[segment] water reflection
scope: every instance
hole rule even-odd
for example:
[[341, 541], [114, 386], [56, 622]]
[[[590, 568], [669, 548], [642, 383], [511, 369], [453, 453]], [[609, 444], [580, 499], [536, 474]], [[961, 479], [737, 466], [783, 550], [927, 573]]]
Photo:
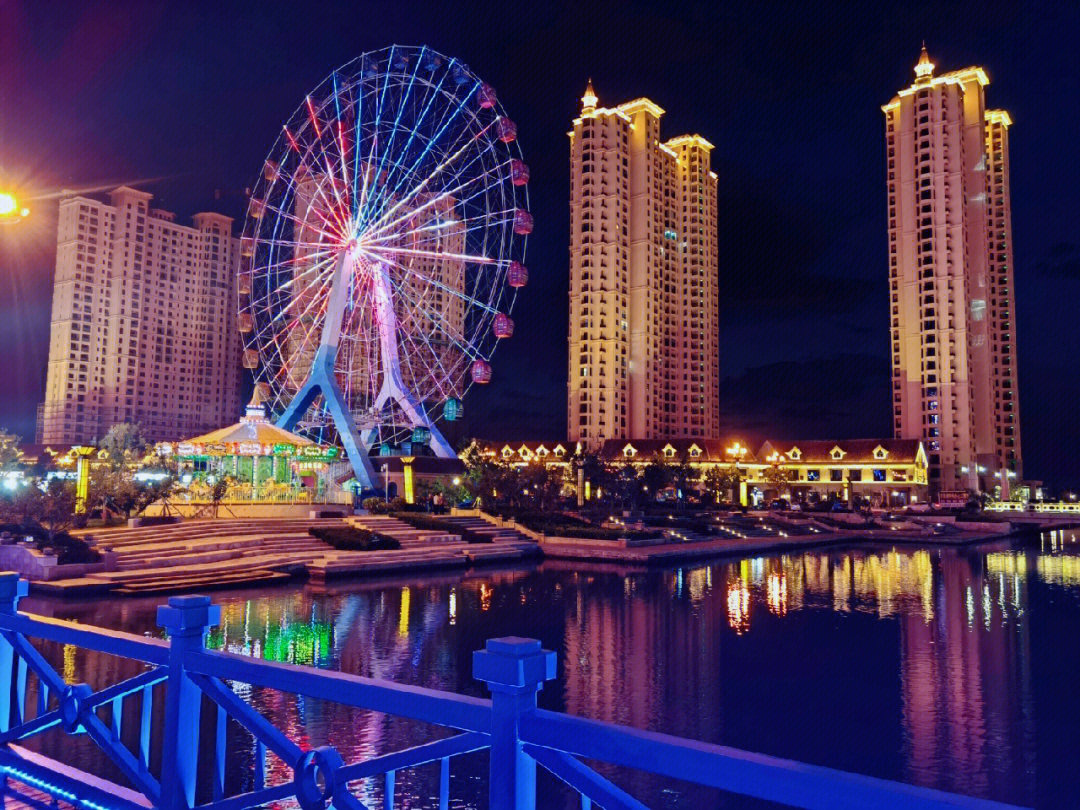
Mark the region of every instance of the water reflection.
[[[223, 623], [208, 637], [211, 648], [472, 694], [483, 692], [471, 678], [470, 656], [489, 636], [533, 635], [560, 652], [559, 679], [540, 694], [545, 707], [890, 778], [1016, 803], [1073, 806], [1079, 794], [1056, 769], [1080, 756], [1073, 720], [1080, 705], [1074, 680], [1080, 664], [1075, 637], [1080, 628], [1080, 558], [1076, 533], [1056, 532], [1029, 547], [1001, 545], [976, 549], [862, 548], [756, 558], [664, 571], [625, 570], [616, 566], [546, 563], [538, 569], [220, 595]], [[400, 720], [238, 684], [236, 690], [304, 746], [332, 743], [349, 759], [405, 747], [446, 733]], [[26, 610], [153, 634], [156, 599], [74, 604], [27, 599]], [[68, 680], [104, 685], [138, 672], [136, 664], [67, 647], [46, 649]], [[717, 796], [676, 785], [674, 791], [647, 776], [606, 772], [653, 807], [715, 806]], [[451, 787], [460, 807], [486, 807], [483, 754], [455, 763]], [[435, 769], [399, 775], [403, 806], [428, 807], [438, 787]], [[47, 752], [115, 777], [86, 744], [55, 738], [40, 744]], [[234, 728], [228, 780], [235, 786], [249, 786], [254, 743]], [[576, 806], [558, 786], [545, 780], [542, 807]], [[268, 782], [284, 781], [289, 770], [271, 757]], [[382, 802], [374, 780], [358, 795], [367, 804]]]

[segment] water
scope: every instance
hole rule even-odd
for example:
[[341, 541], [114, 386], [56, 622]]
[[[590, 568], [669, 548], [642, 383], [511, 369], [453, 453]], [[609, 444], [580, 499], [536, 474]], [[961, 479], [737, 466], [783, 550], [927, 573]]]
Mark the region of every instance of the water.
[[[534, 636], [559, 654], [558, 678], [543, 689], [539, 704], [548, 708], [891, 779], [1020, 804], [1048, 807], [1080, 807], [1074, 764], [1080, 759], [1080, 533], [1066, 530], [1033, 541], [957, 550], [873, 547], [783, 555], [656, 571], [551, 562], [532, 568], [383, 581], [220, 593], [224, 623], [210, 635], [211, 647], [482, 696], [482, 686], [471, 679], [471, 653], [491, 636]], [[244, 688], [242, 694], [304, 747], [332, 743], [348, 761], [446, 735], [447, 731], [268, 690]], [[74, 603], [25, 599], [25, 610], [155, 635], [155, 599]], [[600, 769], [652, 808], [759, 807], [763, 805], [639, 774]], [[102, 686], [139, 671], [132, 663], [76, 649], [43, 646], [66, 679]], [[452, 808], [486, 808], [486, 753], [453, 760]], [[55, 734], [37, 741], [39, 751], [117, 779], [85, 737], [72, 742]], [[398, 774], [399, 808], [433, 807], [438, 783], [437, 766]], [[251, 787], [252, 745], [243, 731], [232, 726], [227, 781], [236, 788]], [[550, 778], [542, 780], [540, 808], [576, 808], [576, 801]], [[374, 780], [357, 785], [360, 800], [381, 807], [380, 785]], [[285, 779], [289, 771], [271, 756], [269, 783]], [[135, 739], [136, 706], [125, 717], [125, 739]]]

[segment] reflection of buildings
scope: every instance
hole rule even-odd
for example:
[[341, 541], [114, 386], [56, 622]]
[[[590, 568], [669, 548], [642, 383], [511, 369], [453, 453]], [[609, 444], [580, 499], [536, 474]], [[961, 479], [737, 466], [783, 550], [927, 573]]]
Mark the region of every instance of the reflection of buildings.
[[[713, 740], [715, 732], [708, 721], [718, 703], [723, 686], [714, 676], [715, 643], [725, 620], [722, 612], [702, 608], [720, 598], [719, 582], [714, 589], [711, 570], [701, 568], [688, 572], [667, 572], [656, 577], [625, 576], [621, 596], [612, 596], [609, 574], [599, 578], [603, 585], [590, 574], [574, 575], [564, 589], [566, 608], [564, 645], [565, 661], [565, 702], [567, 712], [643, 728], [679, 728], [682, 735]], [[668, 606], [658, 610], [660, 601]]]
[[717, 176], [710, 169], [711, 144], [696, 134], [660, 142], [660, 118], [665, 112], [649, 99], [637, 99], [613, 108], [599, 108], [590, 82], [571, 132], [571, 209], [568, 425], [570, 441], [581, 440], [593, 448], [611, 438], [715, 437], [719, 431]]
[[976, 488], [979, 467], [987, 468], [982, 490], [994, 491], [992, 473], [1020, 475], [1021, 460], [1016, 380], [1013, 266], [1009, 180], [1008, 112], [985, 109], [984, 88], [989, 82], [983, 68], [973, 67], [937, 75], [924, 47], [915, 71], [915, 81], [883, 107], [886, 119], [894, 425], [894, 436], [926, 440], [930, 457], [932, 486], [946, 490]]
[[[965, 793], [1004, 796], [1019, 789], [1033, 795], [1033, 770], [1029, 745], [1034, 728], [1029, 618], [1024, 617], [1027, 580], [982, 568], [982, 557], [945, 553], [938, 565], [934, 590], [937, 609], [932, 621], [907, 613], [901, 615], [901, 686], [904, 704], [905, 746], [911, 780]], [[943, 760], [951, 765], [942, 769]]]
[[114, 423], [137, 422], [148, 440], [175, 440], [225, 424], [240, 410], [240, 351], [235, 314], [237, 242], [231, 235], [231, 218], [215, 213], [196, 214], [193, 227], [176, 224], [174, 214], [149, 207], [152, 194], [121, 186], [110, 193], [110, 204], [78, 195], [60, 201], [47, 385], [40, 416], [39, 441], [46, 444], [86, 444], [102, 437]]

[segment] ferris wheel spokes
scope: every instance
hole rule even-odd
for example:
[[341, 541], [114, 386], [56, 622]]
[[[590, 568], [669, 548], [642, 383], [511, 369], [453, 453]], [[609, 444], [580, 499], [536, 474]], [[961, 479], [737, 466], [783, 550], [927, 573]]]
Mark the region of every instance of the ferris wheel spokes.
[[240, 331], [246, 335], [243, 359], [281, 424], [323, 441], [341, 438], [360, 486], [372, 486], [374, 455], [454, 455], [434, 422], [461, 419], [463, 398], [471, 386], [491, 380], [491, 357], [499, 341], [514, 334], [509, 312], [528, 275], [522, 263], [531, 222], [528, 212], [528, 172], [516, 140], [517, 128], [500, 107], [494, 91], [465, 65], [424, 48], [393, 47], [364, 54], [336, 70], [306, 96], [282, 128], [254, 186], [241, 248]]

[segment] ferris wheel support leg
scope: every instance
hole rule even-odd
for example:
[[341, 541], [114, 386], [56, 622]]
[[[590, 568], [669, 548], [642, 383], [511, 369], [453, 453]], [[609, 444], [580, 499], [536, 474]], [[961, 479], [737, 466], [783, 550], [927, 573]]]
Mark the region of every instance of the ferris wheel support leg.
[[391, 293], [391, 286], [387, 266], [377, 264], [372, 275], [372, 284], [376, 315], [380, 338], [380, 357], [383, 374], [383, 381], [376, 402], [376, 408], [382, 407], [387, 401], [392, 401], [399, 405], [414, 427], [425, 427], [430, 433], [429, 445], [437, 457], [446, 458], [457, 457], [452, 448], [435, 426], [416, 397], [407, 390], [402, 377], [397, 330], [397, 320]]
[[374, 489], [376, 480], [374, 467], [350, 413], [345, 404], [343, 396], [336, 382], [332, 378], [325, 381], [320, 387], [323, 392], [324, 400], [332, 416], [340, 438], [353, 469], [357, 482], [364, 488]]
[[[318, 394], [322, 393], [327, 407], [330, 412], [357, 481], [363, 489], [376, 489], [376, 478], [374, 468], [364, 444], [344, 403], [344, 399], [335, 380], [323, 373], [314, 370], [278, 420], [277, 425], [283, 429], [292, 431], [311, 405]], [[323, 364], [317, 361], [315, 367]]]

